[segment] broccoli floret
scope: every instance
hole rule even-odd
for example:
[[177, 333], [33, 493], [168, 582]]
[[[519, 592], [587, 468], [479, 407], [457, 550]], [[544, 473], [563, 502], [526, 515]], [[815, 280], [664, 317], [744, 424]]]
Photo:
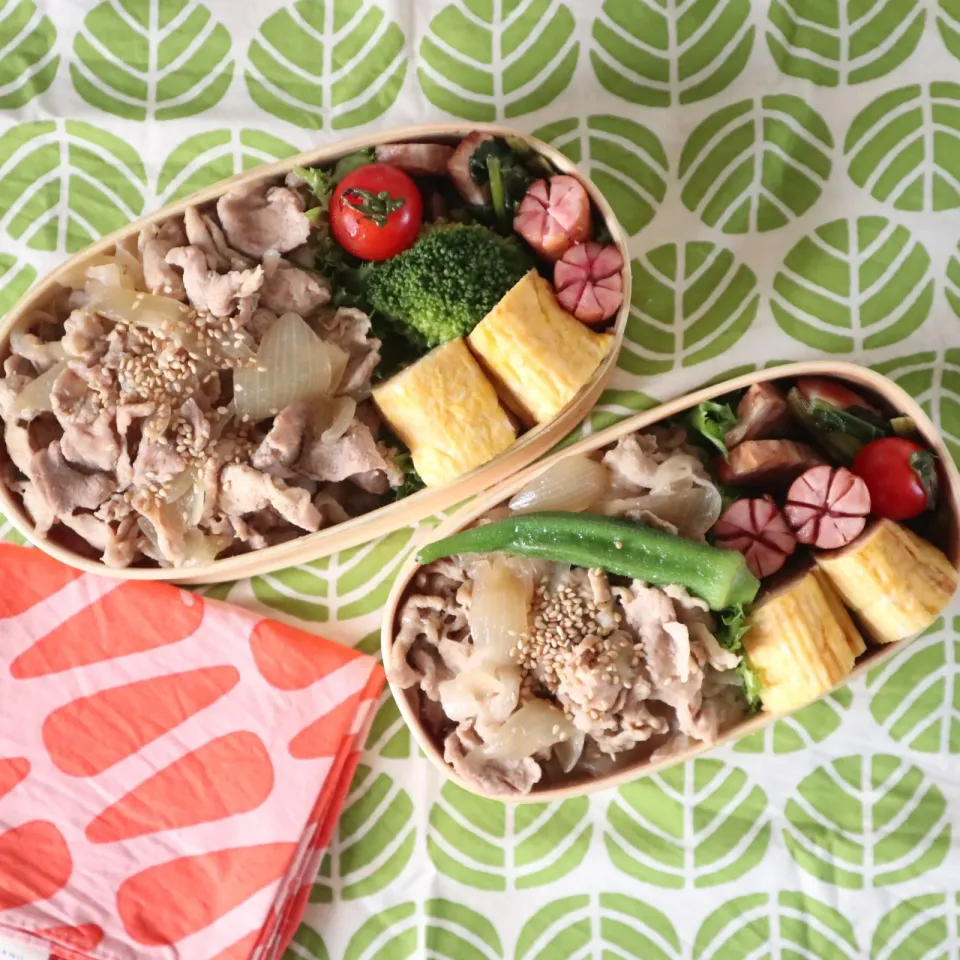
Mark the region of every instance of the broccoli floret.
[[419, 346], [432, 347], [468, 334], [505, 294], [532, 267], [532, 261], [515, 240], [504, 239], [481, 225], [450, 224], [430, 230], [409, 249], [377, 266], [367, 286], [367, 300], [377, 312], [390, 319], [401, 333]]

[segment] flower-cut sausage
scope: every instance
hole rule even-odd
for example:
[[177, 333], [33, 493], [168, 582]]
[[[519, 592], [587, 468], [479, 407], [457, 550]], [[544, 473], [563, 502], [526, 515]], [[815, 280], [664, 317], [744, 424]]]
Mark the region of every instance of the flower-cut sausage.
[[798, 541], [824, 549], [836, 549], [853, 541], [863, 530], [871, 505], [869, 490], [863, 480], [845, 468], [823, 465], [806, 471], [789, 488], [784, 513]]
[[765, 498], [737, 500], [722, 514], [713, 528], [714, 540], [717, 546], [738, 551], [744, 555], [750, 571], [758, 578], [765, 578], [780, 570], [787, 558], [796, 548], [797, 541], [775, 503]]
[[558, 260], [573, 244], [583, 242], [589, 238], [591, 226], [591, 212], [589, 198], [585, 189], [573, 176], [559, 175], [546, 180], [539, 180], [530, 185], [520, 205], [513, 227], [538, 253], [550, 260]]
[[571, 246], [556, 264], [554, 274], [554, 284], [559, 301], [564, 308], [584, 323], [591, 324], [602, 322], [615, 314], [622, 302], [622, 278], [623, 258], [618, 246], [587, 242]]

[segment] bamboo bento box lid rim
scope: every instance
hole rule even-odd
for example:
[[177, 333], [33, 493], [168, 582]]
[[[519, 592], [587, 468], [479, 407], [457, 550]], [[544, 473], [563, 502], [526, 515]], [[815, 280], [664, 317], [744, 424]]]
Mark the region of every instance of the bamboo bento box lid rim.
[[[940, 460], [944, 482], [940, 493], [951, 508], [947, 555], [955, 568], [960, 568], [960, 474], [935, 425], [912, 396], [892, 380], [868, 368], [845, 361], [807, 361], [771, 367], [711, 385], [629, 417], [588, 436], [517, 473], [485, 493], [435, 527], [416, 537], [410, 555], [399, 571], [384, 609], [381, 631], [381, 650], [384, 662], [389, 665], [398, 608], [409, 583], [419, 567], [415, 555], [427, 543], [449, 536], [514, 494], [529, 481], [565, 457], [592, 452], [638, 430], [645, 429], [705, 401], [765, 381], [811, 375], [826, 376], [872, 390], [897, 411], [914, 419], [922, 436]], [[783, 717], [766, 713], [756, 714], [722, 734], [714, 744], [688, 747], [656, 761], [643, 760], [594, 778], [519, 794], [488, 795], [479, 793], [453, 771], [423, 726], [412, 703], [416, 689], [404, 690], [397, 688], [388, 676], [389, 687], [402, 717], [422, 751], [441, 774], [460, 787], [479, 796], [512, 804], [546, 803], [613, 788], [675, 764], [691, 760], [720, 745], [761, 730]], [[911, 637], [882, 647], [869, 647], [866, 659], [859, 663], [838, 687], [846, 684], [894, 656], [915, 638]]]
[[615, 340], [591, 379], [555, 418], [526, 431], [503, 453], [449, 483], [424, 490], [352, 519], [274, 546], [215, 561], [202, 567], [166, 568], [110, 568], [98, 560], [90, 560], [47, 538], [38, 538], [22, 506], [4, 484], [0, 484], [0, 510], [23, 536], [62, 562], [85, 571], [117, 579], [201, 584], [222, 582], [271, 573], [295, 565], [307, 563], [362, 544], [441, 512], [498, 484], [546, 454], [585, 418], [614, 373], [631, 305], [632, 278], [627, 240], [609, 203], [585, 173], [558, 149], [514, 128], [494, 123], [441, 122], [390, 129], [341, 141], [236, 174], [135, 221], [78, 252], [37, 282], [0, 321], [0, 357], [5, 356], [9, 335], [52, 293], [59, 277], [91, 257], [110, 252], [119, 241], [138, 234], [145, 226], [182, 214], [188, 206], [210, 203], [234, 187], [284, 175], [296, 165], [309, 166], [332, 162], [358, 150], [386, 143], [461, 138], [473, 131], [523, 138], [563, 173], [572, 174], [582, 182], [623, 257], [622, 283], [623, 301], [609, 329]]

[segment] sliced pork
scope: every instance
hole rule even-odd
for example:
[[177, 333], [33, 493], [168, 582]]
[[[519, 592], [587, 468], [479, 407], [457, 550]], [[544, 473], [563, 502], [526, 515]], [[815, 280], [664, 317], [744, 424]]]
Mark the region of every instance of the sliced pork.
[[92, 423], [74, 423], [66, 428], [60, 441], [60, 447], [65, 458], [72, 463], [90, 471], [114, 472], [121, 452], [120, 442], [114, 428], [114, 416], [107, 410], [102, 410]]
[[251, 183], [231, 190], [219, 199], [216, 209], [229, 245], [243, 253], [260, 261], [269, 250], [286, 253], [306, 242], [310, 233], [310, 222], [304, 213], [303, 201], [295, 192], [285, 187], [268, 187], [261, 183]]
[[64, 457], [58, 442], [53, 442], [46, 448], [36, 453], [31, 460], [29, 476], [55, 516], [59, 517], [79, 509], [93, 510], [101, 505], [116, 489], [115, 480], [103, 473], [86, 474], [74, 469]]
[[293, 465], [299, 454], [307, 425], [308, 409], [304, 403], [296, 403], [285, 408], [276, 416], [268, 433], [251, 457], [251, 463], [257, 469], [267, 473], [280, 475]]
[[183, 281], [190, 303], [199, 311], [218, 317], [226, 317], [240, 309], [241, 302], [249, 300], [258, 292], [263, 284], [263, 268], [259, 266], [252, 270], [231, 271], [222, 275], [210, 269], [203, 251], [193, 246], [173, 248], [167, 255], [167, 262], [182, 269]]
[[331, 287], [329, 283], [312, 272], [293, 265], [276, 254], [268, 254], [263, 261], [264, 281], [260, 291], [259, 306], [277, 314], [292, 312], [304, 317], [310, 316], [319, 308], [329, 302], [331, 295]]
[[244, 517], [272, 507], [281, 517], [302, 530], [315, 531], [320, 528], [320, 515], [312, 503], [309, 492], [297, 487], [288, 487], [283, 480], [271, 477], [249, 466], [241, 464], [229, 464], [221, 471], [219, 503], [220, 509], [229, 517]]
[[145, 283], [148, 291], [153, 294], [166, 296], [181, 301], [187, 297], [182, 277], [167, 261], [167, 254], [175, 248], [185, 245], [187, 240], [182, 223], [176, 219], [169, 219], [161, 225], [153, 224], [147, 226], [139, 233], [138, 246], [140, 251]]
[[366, 474], [372, 471], [388, 471], [388, 462], [369, 429], [359, 422], [354, 422], [339, 440], [333, 443], [325, 443], [318, 437], [313, 437], [304, 447], [296, 467], [297, 471], [305, 476], [319, 481], [334, 482], [347, 479], [359, 474]]

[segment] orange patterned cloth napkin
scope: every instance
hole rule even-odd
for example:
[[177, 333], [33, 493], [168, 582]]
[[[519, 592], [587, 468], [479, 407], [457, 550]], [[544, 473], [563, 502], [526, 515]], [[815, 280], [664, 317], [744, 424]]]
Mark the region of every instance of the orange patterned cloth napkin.
[[322, 855], [347, 792], [384, 674], [375, 660], [327, 640], [169, 585], [111, 580], [73, 570], [32, 549], [0, 544], [0, 937], [66, 960], [137, 958], [164, 960], [271, 960], [280, 956], [298, 924]]

